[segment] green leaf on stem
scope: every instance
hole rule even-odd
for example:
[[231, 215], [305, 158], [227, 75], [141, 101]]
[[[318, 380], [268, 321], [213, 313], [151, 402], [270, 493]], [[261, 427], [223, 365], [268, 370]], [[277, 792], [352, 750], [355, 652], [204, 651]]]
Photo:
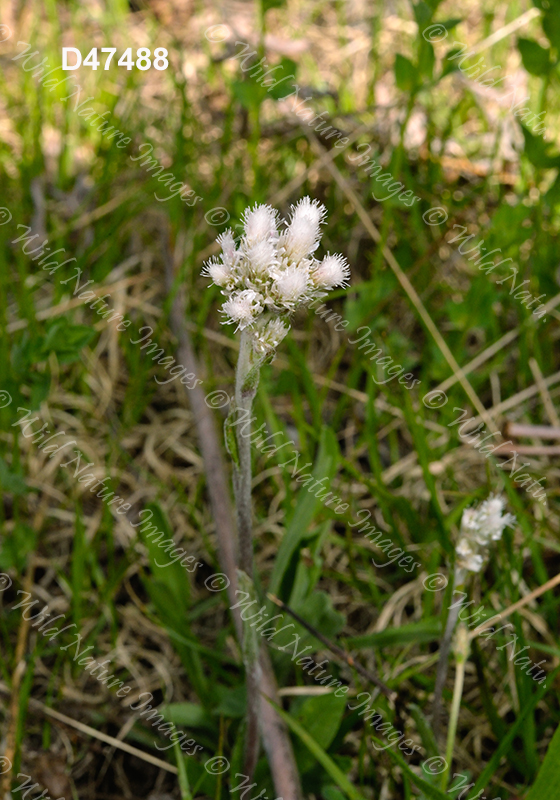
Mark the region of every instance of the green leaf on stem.
[[226, 449], [238, 469], [240, 469], [240, 461], [236, 433], [233, 427], [237, 409], [233, 408], [224, 422], [224, 436]]

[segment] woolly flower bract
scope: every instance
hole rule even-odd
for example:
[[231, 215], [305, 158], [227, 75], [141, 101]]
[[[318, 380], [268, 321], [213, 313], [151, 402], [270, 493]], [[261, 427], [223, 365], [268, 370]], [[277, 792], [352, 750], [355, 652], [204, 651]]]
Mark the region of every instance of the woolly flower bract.
[[238, 330], [248, 330], [253, 336], [255, 351], [269, 353], [286, 334], [289, 328], [285, 321], [296, 309], [324, 296], [324, 292], [338, 286], [347, 286], [351, 272], [343, 256], [329, 254], [319, 261], [314, 255], [321, 239], [321, 225], [325, 223], [326, 209], [319, 201], [305, 197], [291, 208], [289, 221], [281, 231], [278, 212], [269, 205], [259, 205], [246, 209], [243, 215], [243, 234], [237, 247], [231, 229], [220, 235], [217, 240], [221, 248], [221, 255], [205, 264], [203, 274], [221, 289], [226, 298], [221, 310], [226, 324], [235, 324]]

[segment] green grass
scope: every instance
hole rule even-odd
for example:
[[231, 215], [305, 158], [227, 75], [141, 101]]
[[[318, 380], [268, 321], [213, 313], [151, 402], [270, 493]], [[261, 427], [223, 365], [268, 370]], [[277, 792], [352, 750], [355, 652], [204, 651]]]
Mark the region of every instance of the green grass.
[[[533, 478], [545, 477], [545, 508], [498, 467], [503, 458], [485, 459], [461, 440], [451, 422], [473, 405], [459, 381], [446, 388], [447, 404], [427, 409], [420, 399], [454, 373], [383, 253], [389, 247], [461, 368], [510, 331], [517, 335], [466, 376], [486, 410], [514, 398], [494, 420], [553, 425], [558, 414], [558, 384], [537, 385], [559, 369], [557, 308], [540, 321], [510, 292], [509, 263], [534, 297], [558, 295], [559, 155], [509, 115], [445, 69], [444, 56], [456, 41], [474, 46], [530, 8], [522, 3], [464, 10], [438, 3], [397, 4], [398, 19], [376, 3], [357, 24], [345, 4], [263, 3], [265, 31], [286, 40], [307, 37], [308, 49], [283, 61], [284, 73], [294, 72], [307, 106], [356, 142], [332, 157], [333, 171], [320, 164], [308, 125], [291, 112], [292, 100], [267, 92], [226, 52], [226, 45], [206, 41], [204, 7], [186, 22], [177, 9], [132, 11], [124, 5], [32, 2], [2, 47], [0, 158], [2, 205], [12, 217], [0, 216], [0, 386], [13, 400], [0, 410], [0, 567], [14, 582], [0, 597], [1, 680], [16, 687], [18, 636], [27, 666], [19, 691], [15, 767], [30, 774], [33, 751], [62, 752], [70, 734], [26, 702], [31, 697], [113, 737], [127, 724], [124, 740], [179, 767], [179, 777], [162, 772], [159, 787], [179, 796], [230, 797], [235, 774], [209, 775], [202, 764], [219, 753], [239, 765], [245, 703], [243, 666], [225, 593], [210, 593], [203, 581], [220, 570], [215, 530], [188, 396], [178, 380], [162, 386], [168, 375], [136, 341], [144, 325], [167, 356], [176, 356], [165, 286], [165, 262], [174, 261], [186, 289], [187, 313], [207, 392], [233, 388], [234, 333], [220, 325], [220, 294], [199, 275], [216, 237], [228, 224], [209, 224], [211, 210], [224, 207], [235, 225], [247, 205], [267, 201], [284, 212], [306, 193], [324, 202], [330, 214], [320, 251], [344, 252], [352, 267], [351, 287], [324, 301], [349, 324], [341, 330], [313, 313], [298, 315], [277, 360], [264, 368], [255, 404], [257, 422], [293, 445], [349, 506], [342, 516], [323, 506], [290, 477], [291, 446], [268, 458], [255, 450], [256, 561], [260, 588], [277, 594], [323, 634], [340, 642], [399, 692], [400, 717], [386, 704], [384, 717], [431, 753], [430, 717], [437, 650], [450, 593], [425, 591], [424, 576], [450, 572], [461, 511], [492, 492], [503, 492], [518, 522], [493, 548], [489, 564], [467, 589], [479, 607], [500, 611], [557, 574], [559, 476], [553, 457], [527, 456]], [[453, 765], [491, 799], [530, 790], [560, 720], [557, 687], [558, 592], [554, 589], [511, 620], [534, 661], [546, 658], [547, 686], [541, 688], [508, 661], [502, 632], [469, 657]], [[367, 724], [347, 709], [338, 717], [326, 696], [313, 697], [313, 710], [333, 735], [321, 740], [299, 695], [282, 697], [306, 796], [321, 798], [441, 796], [434, 780], [417, 771], [421, 759], [373, 750]], [[35, 597], [65, 614], [121, 679], [172, 708], [190, 703], [186, 732], [205, 750], [185, 760], [172, 750], [157, 753], [149, 723], [137, 721], [130, 730], [127, 706], [33, 629], [25, 632], [13, 602], [29, 580]], [[179, 566], [157, 568], [158, 549], [75, 480], [63, 459], [49, 459], [15, 425], [20, 407], [32, 410], [53, 432], [65, 430], [115, 492], [132, 500], [129, 523], [145, 508], [155, 509], [162, 528], [203, 565], [190, 575]], [[22, 67], [17, 41], [29, 42], [54, 68], [64, 47], [163, 47], [170, 51], [168, 71], [76, 70], [81, 97], [131, 140], [120, 149], [75, 112], [69, 81], [50, 91]], [[556, 141], [560, 35], [550, 16], [533, 20], [480, 52], [497, 77], [511, 76], [520, 62], [534, 114], [546, 109], [547, 140]], [[158, 768], [142, 763], [144, 781], [137, 785], [138, 760], [122, 752], [107, 761], [101, 744], [72, 731], [74, 789], [79, 797], [95, 784], [98, 796], [115, 796], [124, 774], [134, 795], [146, 797], [156, 784]], [[378, 526], [422, 566], [408, 573], [395, 563], [377, 570], [370, 559], [387, 560], [359, 531], [358, 513], [367, 508]], [[421, 201], [408, 208], [397, 198], [376, 204], [380, 184], [349, 156], [366, 142], [377, 161]], [[190, 208], [177, 197], [161, 204], [153, 196], [169, 193], [137, 158], [147, 142], [160, 164], [203, 199]], [[397, 380], [376, 386], [385, 377], [355, 341], [362, 326], [383, 353], [421, 382], [408, 392]], [[486, 275], [458, 253], [456, 224], [508, 261]], [[81, 277], [131, 324], [122, 333], [73, 296], [77, 268]], [[69, 262], [49, 275], [14, 239], [24, 233], [29, 225]], [[270, 650], [280, 687], [317, 686], [286, 654]], [[319, 649], [313, 653], [356, 693], [374, 688], [337, 658]], [[433, 50], [415, 29], [450, 19], [464, 17]], [[550, 67], [536, 66], [518, 36], [550, 47]], [[267, 757], [262, 753], [254, 781], [274, 797]], [[446, 207], [447, 222], [428, 226], [421, 216], [434, 207]], [[357, 212], [360, 204], [380, 234], [374, 242]], [[453, 665], [443, 694], [446, 716], [451, 705]], [[0, 713], [7, 731], [9, 695], [1, 694]], [[321, 150], [332, 154], [333, 142], [316, 134]], [[267, 63], [280, 63], [280, 56], [266, 45]], [[301, 642], [323, 647], [307, 633]], [[536, 385], [529, 398], [515, 396]]]

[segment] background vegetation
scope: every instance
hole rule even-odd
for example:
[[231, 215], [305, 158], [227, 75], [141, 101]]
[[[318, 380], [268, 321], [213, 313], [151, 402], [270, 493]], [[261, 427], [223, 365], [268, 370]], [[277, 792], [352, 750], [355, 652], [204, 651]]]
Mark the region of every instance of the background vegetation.
[[[342, 332], [313, 313], [298, 317], [277, 358], [265, 368], [255, 405], [257, 424], [283, 433], [350, 506], [338, 516], [294, 482], [282, 451], [268, 458], [255, 452], [256, 561], [260, 582], [399, 693], [399, 713], [381, 696], [374, 702], [387, 719], [424, 749], [403, 762], [372, 748], [372, 726], [346, 704], [373, 686], [301, 628], [302, 639], [350, 689], [346, 699], [322, 692], [284, 653], [270, 647], [285, 710], [327, 756], [318, 758], [292, 733], [305, 795], [334, 800], [350, 795], [335, 778], [335, 767], [348, 777], [356, 797], [389, 799], [418, 796], [418, 764], [438, 753], [429, 725], [438, 649], [451, 594], [424, 589], [428, 574], [449, 574], [461, 511], [492, 492], [503, 492], [518, 521], [494, 547], [489, 565], [472, 583], [471, 597], [491, 615], [516, 602], [559, 572], [557, 451], [534, 439], [535, 453], [520, 458], [535, 479], [545, 476], [546, 506], [498, 468], [509, 455], [485, 460], [449, 425], [463, 409], [499, 427], [509, 421], [559, 427], [557, 399], [560, 392], [557, 234], [560, 221], [558, 131], [560, 8], [555, 0], [532, 11], [529, 3], [385, 3], [263, 0], [259, 7], [243, 2], [32, 2], [20, 6], [4, 1], [0, 21], [13, 31], [1, 45], [0, 202], [12, 216], [0, 219], [0, 388], [13, 398], [0, 412], [0, 567], [14, 582], [1, 596], [0, 715], [6, 740], [15, 734], [15, 771], [33, 775], [55, 797], [230, 797], [234, 778], [205, 771], [203, 761], [220, 754], [238, 766], [244, 701], [243, 663], [224, 593], [210, 591], [204, 581], [219, 571], [216, 537], [188, 392], [151, 358], [137, 343], [147, 325], [166, 355], [176, 356], [165, 272], [174, 269], [186, 291], [186, 325], [194, 340], [206, 392], [232, 389], [236, 347], [233, 331], [220, 327], [219, 294], [199, 274], [219, 232], [237, 221], [247, 205], [265, 201], [284, 211], [306, 193], [323, 201], [330, 212], [322, 247], [346, 255], [353, 271], [350, 289], [332, 294], [327, 303], [349, 323]], [[546, 659], [547, 685], [543, 688], [509, 661], [505, 633], [474, 649], [468, 662], [452, 769], [477, 784], [467, 796], [524, 797], [535, 780], [560, 718], [558, 698], [558, 596], [549, 591], [510, 618], [534, 662]], [[150, 691], [167, 716], [203, 746], [205, 752], [185, 759], [158, 735], [119, 698], [76, 664], [60, 639], [50, 643], [11, 609], [24, 589], [74, 622], [94, 656], [139, 693]], [[60, 65], [63, 45], [81, 48], [167, 47], [170, 65], [166, 71], [81, 68], [75, 72], [84, 100], [130, 140], [119, 148], [78, 113], [69, 80], [50, 91], [28, 68], [46, 58], [51, 69]], [[53, 431], [64, 431], [132, 508], [122, 517], [81, 487], [62, 455], [51, 460], [15, 425], [27, 408]], [[269, 93], [240, 64], [238, 42], [247, 43], [282, 75], [294, 74], [302, 100], [354, 143], [338, 150], [293, 111], [292, 79]], [[200, 565], [190, 576], [179, 565], [157, 568], [163, 559], [131, 524], [145, 507]], [[352, 524], [363, 509], [422, 565], [409, 574], [395, 563], [379, 570], [371, 564], [387, 560]], [[385, 376], [351, 340], [359, 327], [421, 383], [409, 392], [396, 380], [376, 386]], [[458, 224], [508, 261], [487, 276], [448, 242]], [[190, 207], [178, 197], [158, 203], [168, 192], [136, 158], [148, 142], [159, 162], [203, 199]], [[359, 143], [420, 200], [409, 207], [397, 197], [376, 203], [387, 194], [354, 157]], [[72, 261], [50, 276], [13, 240], [25, 232], [25, 225]], [[131, 324], [120, 333], [74, 294], [76, 266], [90, 286]], [[509, 262], [549, 310], [540, 321], [510, 293]], [[545, 137], [523, 126], [509, 106], [528, 96], [523, 105], [544, 116]], [[464, 71], [481, 57], [503, 84], [485, 89]], [[112, 745], [47, 714], [49, 708], [112, 738]], [[168, 762], [177, 775], [119, 748], [121, 741]], [[420, 398], [440, 385], [450, 399], [441, 408], [427, 409]], [[263, 754], [254, 780], [274, 798], [267, 761]], [[449, 36], [430, 45], [421, 30], [444, 22]], [[462, 65], [448, 58], [459, 42], [478, 52]], [[225, 40], [210, 43], [204, 31], [220, 23]], [[443, 700], [448, 714], [453, 685], [451, 669]], [[551, 777], [529, 800], [550, 796]], [[39, 54], [23, 67], [24, 42]], [[446, 210], [442, 219], [423, 216], [436, 206]]]

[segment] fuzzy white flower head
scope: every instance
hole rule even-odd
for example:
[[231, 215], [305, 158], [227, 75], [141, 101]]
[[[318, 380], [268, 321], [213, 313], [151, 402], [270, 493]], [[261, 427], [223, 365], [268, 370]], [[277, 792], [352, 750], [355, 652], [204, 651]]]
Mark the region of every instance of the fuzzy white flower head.
[[480, 545], [486, 545], [491, 541], [496, 541], [500, 539], [506, 526], [512, 526], [515, 522], [515, 517], [507, 512], [502, 516], [505, 506], [503, 498], [492, 495], [478, 507], [465, 510], [461, 524], [462, 529], [466, 532]]
[[320, 225], [325, 221], [326, 209], [318, 201], [305, 197], [291, 208], [291, 220], [282, 233], [278, 231], [279, 220], [277, 211], [268, 205], [259, 205], [246, 209], [243, 216], [244, 232], [238, 247], [230, 230], [217, 237], [222, 252], [218, 259], [213, 258], [204, 265], [203, 273], [219, 286], [226, 298], [221, 310], [225, 317], [225, 323], [235, 323], [239, 331], [249, 328], [253, 334], [254, 345], [264, 352], [270, 348], [270, 343], [285, 336], [286, 325], [281, 321], [271, 328], [266, 327], [276, 317], [287, 319], [296, 309], [324, 296], [325, 290], [347, 284], [349, 273], [348, 265], [342, 256], [328, 254], [320, 263], [313, 255], [318, 246], [321, 235]]
[[500, 540], [505, 526], [513, 526], [516, 517], [509, 513], [503, 514], [505, 503], [502, 497], [492, 495], [477, 508], [466, 508], [461, 519], [461, 537], [456, 548], [458, 568], [476, 572], [480, 570], [487, 556], [490, 542]]
[[217, 241], [222, 250], [222, 258], [224, 265], [231, 266], [235, 263], [237, 254], [233, 232], [229, 229], [218, 236]]
[[457, 567], [468, 571], [479, 572], [483, 566], [484, 560], [482, 556], [474, 552], [468, 539], [461, 538], [456, 548], [457, 560]]
[[237, 323], [237, 329], [242, 330], [254, 322], [263, 309], [263, 297], [253, 290], [245, 290], [233, 296], [223, 304], [222, 311], [228, 318], [228, 322]]
[[327, 254], [312, 273], [312, 277], [315, 284], [320, 287], [329, 290], [336, 286], [347, 286], [350, 275], [350, 270], [345, 258], [340, 254], [333, 255]]
[[290, 267], [280, 274], [274, 282], [274, 288], [277, 292], [279, 296], [280, 302], [289, 307], [291, 304], [295, 306], [304, 299], [309, 289], [309, 280], [306, 270], [296, 267]]
[[515, 522], [515, 518], [511, 513], [506, 513], [502, 516], [505, 506], [504, 498], [491, 496], [480, 506], [480, 525], [486, 529], [491, 540], [498, 540], [501, 538], [504, 528], [508, 526], [513, 526]]
[[203, 268], [202, 274], [209, 277], [217, 286], [224, 287], [230, 279], [232, 274], [230, 266], [211, 259]]
[[244, 212], [243, 219], [246, 239], [249, 244], [251, 244], [268, 239], [274, 240], [278, 238], [277, 223], [277, 211], [270, 206], [266, 205], [257, 205], [252, 209], [248, 209]]
[[252, 270], [255, 274], [264, 276], [271, 273], [278, 264], [278, 258], [276, 249], [273, 242], [265, 239], [257, 241], [250, 245], [246, 244], [243, 249], [243, 253], [246, 259], [245, 265], [250, 271]]
[[308, 196], [299, 201], [297, 205], [292, 207], [291, 221], [282, 239], [287, 255], [294, 259], [299, 259], [307, 257], [317, 249], [321, 235], [320, 226], [324, 221], [326, 216], [326, 208], [316, 200], [311, 201]]

